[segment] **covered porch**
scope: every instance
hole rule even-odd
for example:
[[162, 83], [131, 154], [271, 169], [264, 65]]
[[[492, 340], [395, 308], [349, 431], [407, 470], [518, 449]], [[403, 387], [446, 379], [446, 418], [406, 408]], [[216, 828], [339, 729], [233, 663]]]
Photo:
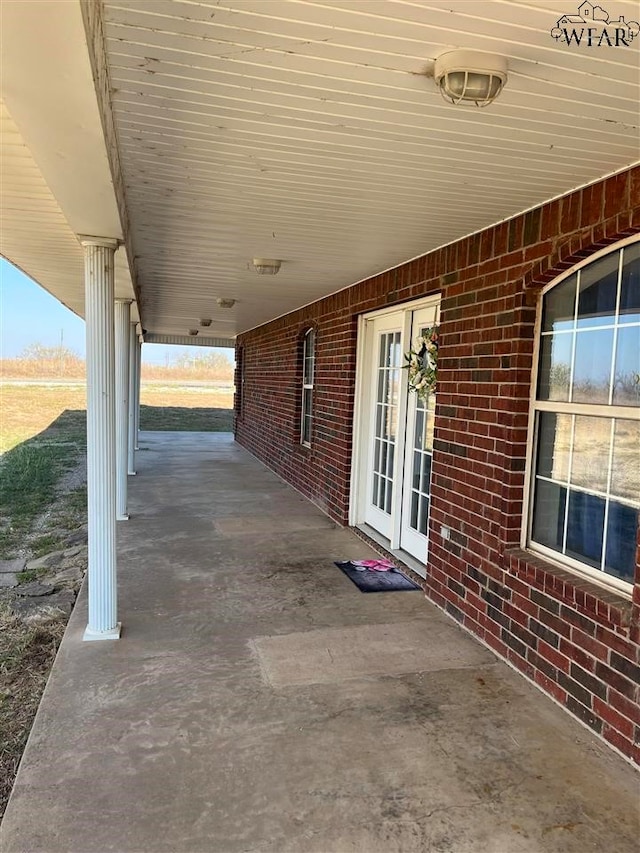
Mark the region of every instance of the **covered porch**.
[[635, 851], [637, 840], [637, 776], [631, 766], [468, 635], [419, 593], [362, 595], [332, 563], [336, 559], [366, 557], [371, 551], [353, 532], [338, 526], [225, 435], [142, 433], [137, 475], [129, 486], [130, 522], [117, 528], [122, 642], [81, 644], [86, 622], [86, 588], [72, 617], [37, 718], [3, 824], [3, 852], [108, 851], [197, 853], [201, 851], [294, 853], [426, 851], [537, 853], [596, 850]]

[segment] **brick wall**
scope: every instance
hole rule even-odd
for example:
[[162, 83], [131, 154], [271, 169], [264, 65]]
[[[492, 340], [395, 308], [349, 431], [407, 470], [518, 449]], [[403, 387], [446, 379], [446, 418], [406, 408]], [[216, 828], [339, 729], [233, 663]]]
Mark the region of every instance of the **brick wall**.
[[[435, 293], [441, 293], [440, 345], [426, 595], [622, 752], [640, 762], [640, 569], [632, 603], [519, 548], [524, 492], [524, 477], [536, 307], [542, 286], [579, 261], [626, 236], [640, 232], [640, 168], [635, 168], [566, 196], [348, 288], [240, 337], [243, 378], [242, 411], [236, 410], [236, 439], [343, 525], [348, 521], [355, 373], [357, 317], [362, 313]], [[313, 447], [299, 445], [302, 335], [312, 325], [317, 329]], [[443, 523], [452, 530], [450, 541], [442, 540], [438, 533]]]

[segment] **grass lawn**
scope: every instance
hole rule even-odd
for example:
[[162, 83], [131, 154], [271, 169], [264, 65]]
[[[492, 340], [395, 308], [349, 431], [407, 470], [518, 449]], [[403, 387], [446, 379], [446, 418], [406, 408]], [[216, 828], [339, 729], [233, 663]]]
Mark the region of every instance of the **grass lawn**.
[[[143, 383], [141, 391], [141, 429], [156, 430], [219, 431], [231, 431], [233, 427], [233, 392], [212, 388], [186, 388], [179, 385], [165, 384], [160, 385]], [[84, 385], [50, 385], [45, 383], [30, 385], [0, 384], [0, 453], [7, 451], [51, 426], [62, 413], [68, 411], [77, 412], [82, 418], [87, 406]], [[65, 433], [66, 424], [62, 424], [60, 432]]]

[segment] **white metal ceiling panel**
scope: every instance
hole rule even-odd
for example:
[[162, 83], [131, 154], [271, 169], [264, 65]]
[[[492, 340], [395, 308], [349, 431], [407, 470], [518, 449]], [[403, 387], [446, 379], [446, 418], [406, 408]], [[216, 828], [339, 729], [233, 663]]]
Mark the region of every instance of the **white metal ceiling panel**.
[[[555, 42], [550, 33], [567, 2], [419, 2], [352, 0], [217, 0], [213, 2], [146, 0], [119, 2], [104, 2], [104, 24], [113, 101], [147, 326], [178, 333], [206, 312], [223, 333], [242, 330], [638, 160], [638, 49], [572, 50]], [[498, 101], [488, 109], [454, 107], [443, 102], [428, 75], [436, 56], [457, 46], [503, 54], [509, 62], [509, 83]], [[249, 260], [256, 255], [285, 259], [279, 275], [264, 282], [251, 270]], [[232, 312], [216, 316], [215, 299], [221, 295], [238, 300]], [[637, 4], [621, 2], [615, 12], [632, 18]]]
[[[5, 250], [12, 260], [26, 259], [28, 271], [81, 314], [80, 256], [71, 230], [79, 220], [111, 222], [115, 205], [94, 190], [111, 184], [105, 171], [105, 150], [123, 177], [132, 266], [142, 298], [143, 324], [151, 334], [182, 337], [204, 317], [212, 317], [211, 337], [229, 340], [237, 333], [638, 161], [640, 37], [629, 47], [593, 49], [556, 43], [549, 31], [576, 0], [188, 0], [96, 0], [99, 39], [88, 49], [78, 2], [13, 3], [5, 22], [4, 84], [15, 128], [6, 136], [4, 184]], [[430, 77], [436, 56], [457, 47], [502, 54], [508, 60], [509, 80], [499, 99], [486, 110], [445, 104]], [[89, 137], [73, 128], [97, 128], [96, 96], [89, 73], [88, 50], [95, 51], [92, 68], [108, 73], [109, 98], [99, 106], [115, 126], [115, 139], [77, 153]], [[250, 263], [255, 256], [282, 258], [281, 272], [275, 277], [257, 276]], [[610, 14], [634, 20], [640, 11], [636, 0], [610, 0]], [[69, 180], [74, 157], [82, 160], [82, 182]], [[232, 310], [217, 308], [219, 296], [237, 300]]]

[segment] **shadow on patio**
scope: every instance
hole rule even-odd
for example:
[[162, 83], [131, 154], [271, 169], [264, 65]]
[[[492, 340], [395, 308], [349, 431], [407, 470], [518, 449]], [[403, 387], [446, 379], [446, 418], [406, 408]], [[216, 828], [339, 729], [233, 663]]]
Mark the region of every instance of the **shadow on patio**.
[[273, 853], [407, 853], [425, 851], [504, 853], [602, 850], [635, 851], [637, 838], [637, 776], [631, 767], [416, 593], [363, 596], [333, 564], [334, 559], [368, 557], [367, 547], [348, 530], [341, 529], [239, 447], [228, 434], [143, 433], [136, 477], [129, 479], [131, 520], [118, 526], [121, 640], [113, 643], [81, 643], [86, 620], [86, 595], [81, 595], [44, 696], [3, 825], [3, 851], [131, 851], [189, 853], [269, 851]]

